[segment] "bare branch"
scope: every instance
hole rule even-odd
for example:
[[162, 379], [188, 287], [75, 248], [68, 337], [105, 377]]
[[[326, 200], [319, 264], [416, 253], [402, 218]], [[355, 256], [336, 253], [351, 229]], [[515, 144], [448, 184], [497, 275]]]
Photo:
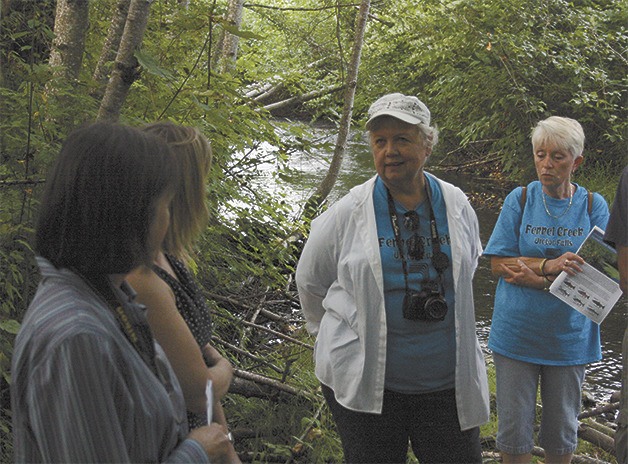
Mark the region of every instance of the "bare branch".
[[286, 335], [280, 332], [255, 324], [243, 320], [238, 323], [253, 327], [258, 329], [274, 335], [282, 339], [307, 348], [313, 351], [313, 345], [308, 344], [301, 341], [292, 337]]
[[34, 185], [38, 184], [45, 183], [45, 179], [25, 179], [21, 180], [10, 180], [0, 181], [0, 186], [6, 186], [27, 185]]
[[[234, 306], [242, 308], [248, 312], [255, 310], [253, 309], [255, 308], [237, 299], [233, 298], [223, 295], [207, 292], [206, 291], [206, 296], [210, 299], [222, 301], [230, 304]], [[260, 308], [260, 314], [272, 321], [288, 323], [289, 321], [286, 317], [276, 314], [265, 308]]]
[[352, 3], [332, 5], [328, 6], [314, 7], [281, 7], [268, 5], [247, 3], [243, 7], [254, 9], [252, 8], [268, 9], [282, 11], [296, 11], [315, 12], [327, 10], [331, 9], [335, 10], [341, 8], [352, 8], [359, 7], [361, 3], [357, 2], [358, 3]]
[[[262, 375], [256, 374], [238, 369], [234, 369], [234, 381], [236, 377], [242, 379], [252, 381], [258, 384], [271, 387], [282, 392], [291, 394], [291, 395], [304, 397], [310, 399], [316, 399], [316, 396], [308, 392], [302, 391], [271, 378]], [[229, 391], [231, 392], [231, 386]]]

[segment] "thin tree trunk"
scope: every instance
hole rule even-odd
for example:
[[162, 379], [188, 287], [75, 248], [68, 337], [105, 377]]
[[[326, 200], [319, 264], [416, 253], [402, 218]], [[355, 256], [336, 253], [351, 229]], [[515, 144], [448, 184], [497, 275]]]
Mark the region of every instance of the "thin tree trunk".
[[106, 88], [97, 119], [115, 121], [119, 119], [121, 110], [131, 85], [139, 77], [140, 71], [139, 64], [134, 54], [141, 44], [148, 20], [150, 7], [154, 0], [131, 0], [126, 22], [111, 77]]
[[93, 75], [93, 79], [102, 85], [97, 92], [99, 95], [93, 95], [101, 98], [110, 72], [110, 63], [114, 62], [121, 40], [127, 18], [131, 0], [119, 0], [115, 9], [115, 13], [112, 18], [106, 38], [102, 48], [100, 56]]
[[[219, 42], [220, 46], [219, 53], [220, 58], [219, 69], [220, 73], [230, 73], [235, 70], [239, 40], [238, 36], [230, 33], [223, 28]], [[239, 29], [241, 25], [243, 12], [244, 0], [230, 0], [227, 13], [226, 22], [233, 28]]]
[[45, 128], [53, 137], [61, 127], [72, 127], [74, 115], [71, 110], [73, 99], [68, 91], [76, 86], [81, 68], [89, 19], [89, 0], [58, 0], [56, 6], [54, 29], [54, 37], [48, 61], [53, 78], [45, 84], [44, 91], [48, 105], [53, 110], [44, 113], [45, 120], [50, 124]]
[[317, 213], [319, 209], [331, 191], [337, 179], [344, 155], [350, 127], [356, 86], [365, 31], [369, 13], [370, 5], [370, 0], [363, 0], [361, 4], [356, 23], [355, 40], [353, 45], [351, 62], [348, 71], [344, 99], [343, 112], [338, 135], [332, 160], [326, 176], [318, 186], [313, 195], [307, 200], [303, 212], [303, 216], [307, 219], [312, 219]]
[[89, 5], [88, 0], [58, 0], [56, 9], [54, 31], [55, 35], [52, 46], [49, 62], [55, 77], [73, 83], [77, 80], [81, 67], [85, 45], [85, 39], [89, 21], [88, 17]]

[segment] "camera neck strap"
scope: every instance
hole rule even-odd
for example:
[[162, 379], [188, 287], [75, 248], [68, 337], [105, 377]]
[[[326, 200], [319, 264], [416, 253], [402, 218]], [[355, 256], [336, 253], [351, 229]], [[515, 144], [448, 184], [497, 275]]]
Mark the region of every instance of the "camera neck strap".
[[[431, 258], [431, 262], [439, 277], [441, 288], [443, 284], [443, 274], [449, 265], [449, 259], [447, 255], [441, 251], [439, 236], [432, 204], [431, 190], [428, 179], [424, 176], [426, 195], [427, 193], [428, 206], [430, 217], [430, 228], [433, 252]], [[399, 254], [402, 261], [402, 266], [404, 275], [405, 287], [406, 293], [409, 289], [408, 282], [408, 267], [405, 255], [403, 251], [400, 225], [393, 198], [388, 187], [386, 187], [387, 199], [390, 218], [393, 231]]]

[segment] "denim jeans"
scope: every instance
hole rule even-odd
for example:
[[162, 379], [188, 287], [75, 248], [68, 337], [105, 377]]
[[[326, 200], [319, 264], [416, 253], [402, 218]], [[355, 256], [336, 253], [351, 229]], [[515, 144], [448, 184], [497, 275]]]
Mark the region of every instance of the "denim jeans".
[[499, 450], [509, 454], [525, 454], [530, 452], [534, 445], [533, 433], [535, 420], [537, 392], [539, 383], [541, 387], [541, 399], [543, 410], [539, 435], [539, 445], [547, 452], [557, 455], [570, 454], [577, 448], [578, 415], [581, 403], [581, 389], [585, 372], [585, 365], [565, 366], [553, 366], [533, 364], [513, 359], [493, 353], [496, 370], [496, 388], [498, 423], [497, 446]]
[[423, 394], [402, 394], [385, 390], [382, 414], [356, 412], [343, 407], [335, 400], [333, 391], [323, 384], [322, 389], [326, 400], [332, 412], [343, 446], [345, 463], [406, 463], [409, 442], [415, 455], [421, 464], [464, 463], [482, 463], [479, 426], [465, 431], [460, 431], [454, 390], [449, 390]]

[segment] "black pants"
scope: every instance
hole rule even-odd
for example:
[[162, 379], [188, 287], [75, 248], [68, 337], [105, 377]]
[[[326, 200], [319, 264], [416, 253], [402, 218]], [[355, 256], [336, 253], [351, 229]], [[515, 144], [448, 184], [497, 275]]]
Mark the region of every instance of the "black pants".
[[343, 407], [335, 400], [333, 390], [323, 385], [322, 390], [334, 418], [343, 446], [345, 462], [358, 464], [375, 463], [406, 463], [409, 441], [415, 455], [421, 464], [434, 464], [451, 463], [462, 464], [482, 462], [481, 450], [478, 427], [464, 431], [460, 430], [455, 400], [454, 390], [450, 390], [418, 395], [411, 395], [385, 391], [382, 414], [375, 414], [356, 412]]

